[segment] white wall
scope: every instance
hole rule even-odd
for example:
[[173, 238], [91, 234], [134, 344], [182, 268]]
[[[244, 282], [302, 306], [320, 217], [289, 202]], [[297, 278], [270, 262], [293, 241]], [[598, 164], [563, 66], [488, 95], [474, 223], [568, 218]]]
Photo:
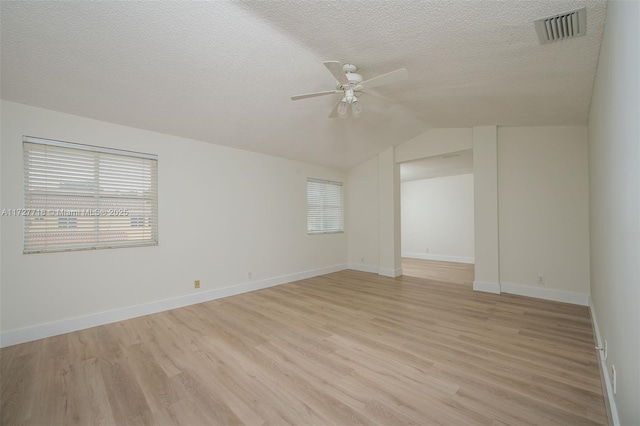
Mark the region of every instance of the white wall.
[[495, 293], [501, 293], [500, 283], [499, 233], [498, 212], [498, 183], [497, 126], [475, 126], [473, 130], [474, 196], [475, 261], [473, 290]]
[[395, 161], [394, 147], [392, 147], [378, 154], [378, 206], [379, 228], [378, 232], [379, 238], [379, 274], [388, 277], [396, 277], [402, 275], [401, 260], [401, 249], [400, 186], [400, 167]]
[[609, 1], [607, 8], [607, 16], [589, 117], [590, 197], [591, 296], [601, 344], [608, 341], [608, 356], [604, 366], [608, 378], [611, 374], [611, 367], [615, 365], [617, 372], [617, 391], [613, 405], [619, 415], [620, 425], [640, 425], [640, 318], [640, 82], [640, 2]]
[[[589, 291], [588, 156], [588, 139], [586, 126], [570, 127], [498, 127], [499, 244], [500, 258], [500, 281], [503, 291], [510, 292], [512, 286], [531, 286], [530, 291], [551, 291], [576, 299], [566, 300], [586, 304]], [[539, 274], [544, 275], [546, 283], [542, 285], [536, 284]]]
[[379, 263], [379, 213], [378, 208], [379, 204], [378, 171], [378, 158], [377, 156], [348, 171], [347, 180], [347, 192], [346, 203], [348, 235], [348, 260], [349, 268], [369, 272], [378, 273]]
[[[474, 288], [485, 291], [512, 293], [578, 304], [588, 305], [589, 295], [588, 154], [588, 134], [586, 126], [529, 127], [499, 128], [495, 126], [484, 126], [471, 129], [433, 129], [395, 148], [395, 161], [409, 161], [425, 156], [444, 154], [449, 145], [452, 151], [474, 147], [474, 256], [476, 273]], [[375, 197], [375, 177], [377, 173], [375, 161], [371, 160], [349, 172], [349, 183], [367, 182], [370, 195], [362, 194], [347, 201], [351, 234], [348, 241], [350, 266], [359, 263], [365, 251], [373, 252], [372, 244], [376, 244], [374, 230], [377, 222], [378, 234], [384, 229], [375, 214], [376, 206], [383, 202], [390, 203], [391, 199], [385, 201]], [[537, 284], [539, 274], [545, 275], [545, 285]], [[366, 269], [374, 271], [379, 265], [368, 263]]]
[[[3, 227], [4, 221], [0, 215], [0, 310], [2, 306], [2, 292], [3, 285], [2, 276], [3, 278], [2, 269], [2, 246], [1, 242], [3, 238]], [[1, 203], [2, 197], [2, 182], [3, 180], [0, 172], [0, 208], [3, 204]], [[3, 106], [0, 101], [0, 127], [2, 124], [3, 114], [2, 116]], [[2, 158], [1, 137], [1, 133], [0, 135], [0, 168], [2, 165]], [[0, 336], [3, 329], [2, 319], [2, 315], [0, 312]], [[0, 341], [0, 347], [2, 346]]]
[[[159, 160], [159, 246], [135, 248], [23, 255], [22, 219], [14, 217], [2, 217], [2, 320], [3, 344], [21, 339], [20, 330], [49, 323], [161, 301], [179, 298], [236, 285], [263, 285], [327, 270], [347, 267], [346, 234], [306, 235], [306, 180], [309, 176], [345, 182], [345, 173], [279, 158], [97, 121], [2, 101], [2, 183], [1, 208], [18, 208], [22, 206], [22, 136], [27, 135], [158, 154]], [[201, 279], [201, 290], [193, 289], [193, 279]], [[248, 281], [248, 272], [253, 272], [253, 279]]]
[[[399, 163], [426, 157], [469, 149], [472, 147], [471, 128], [432, 129], [404, 143], [382, 153], [352, 169], [348, 172], [346, 205], [348, 225], [348, 268], [388, 275], [395, 275], [401, 272], [400, 221], [400, 194]], [[381, 212], [385, 217], [381, 221]]]
[[474, 254], [474, 219], [473, 174], [451, 176], [403, 182], [401, 190], [402, 227], [402, 257], [473, 263]]

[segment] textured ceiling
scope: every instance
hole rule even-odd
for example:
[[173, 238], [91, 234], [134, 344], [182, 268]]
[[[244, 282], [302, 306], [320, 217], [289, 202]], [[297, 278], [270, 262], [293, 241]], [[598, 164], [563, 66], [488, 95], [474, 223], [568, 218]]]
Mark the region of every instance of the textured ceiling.
[[[1, 98], [101, 120], [344, 169], [348, 169], [385, 149], [435, 127], [466, 127], [476, 125], [566, 125], [586, 124], [607, 3], [595, 0], [444, 1], [283, 2], [0, 2]], [[336, 98], [329, 96], [291, 102], [290, 95], [333, 89], [335, 81], [321, 63], [326, 60], [356, 63], [365, 79], [403, 67], [409, 71], [409, 80], [376, 89], [395, 103], [389, 105], [369, 96], [362, 100], [363, 116], [356, 120], [327, 119]], [[587, 6], [587, 36], [539, 46], [532, 20]]]

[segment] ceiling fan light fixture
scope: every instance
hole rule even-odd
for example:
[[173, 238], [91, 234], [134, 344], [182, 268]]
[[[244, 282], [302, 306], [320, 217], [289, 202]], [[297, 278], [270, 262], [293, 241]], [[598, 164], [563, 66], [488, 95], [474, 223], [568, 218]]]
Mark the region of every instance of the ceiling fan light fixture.
[[343, 119], [346, 119], [348, 115], [348, 106], [346, 98], [343, 98], [340, 102], [337, 109], [338, 116]]
[[354, 97], [354, 99], [351, 105], [352, 111], [352, 116], [355, 118], [359, 117], [362, 111], [362, 108], [357, 98]]

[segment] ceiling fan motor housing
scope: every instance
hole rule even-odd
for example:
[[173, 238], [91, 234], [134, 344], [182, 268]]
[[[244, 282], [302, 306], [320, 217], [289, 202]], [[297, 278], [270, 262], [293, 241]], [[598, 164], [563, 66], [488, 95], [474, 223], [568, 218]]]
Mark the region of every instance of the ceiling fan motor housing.
[[[354, 72], [358, 69], [356, 65], [350, 64], [343, 64], [342, 68], [347, 78], [350, 83], [351, 87], [353, 87], [363, 82], [363, 76]], [[336, 86], [337, 89], [345, 89], [344, 85], [340, 85], [339, 82]]]

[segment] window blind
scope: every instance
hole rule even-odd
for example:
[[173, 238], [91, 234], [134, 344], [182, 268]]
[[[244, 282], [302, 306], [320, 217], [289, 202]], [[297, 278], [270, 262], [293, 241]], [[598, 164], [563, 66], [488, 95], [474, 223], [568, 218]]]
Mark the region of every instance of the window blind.
[[23, 137], [24, 173], [24, 253], [29, 253], [152, 245], [158, 244], [157, 163], [157, 156], [153, 155], [29, 137]]
[[307, 232], [313, 234], [320, 233], [343, 232], [343, 184], [339, 182], [335, 182], [311, 178], [307, 178]]

